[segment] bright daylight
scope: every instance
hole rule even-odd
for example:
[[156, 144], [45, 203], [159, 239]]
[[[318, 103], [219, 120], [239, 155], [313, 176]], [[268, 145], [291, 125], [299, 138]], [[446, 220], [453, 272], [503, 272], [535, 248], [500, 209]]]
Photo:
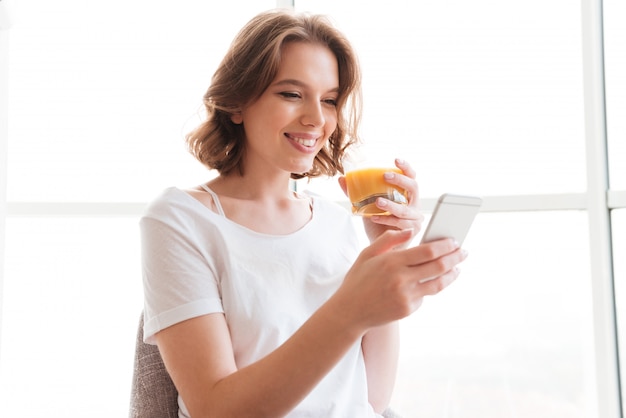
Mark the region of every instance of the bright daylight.
[[[280, 0], [182, 1], [0, 0], [0, 416], [26, 418], [263, 416], [351, 418], [624, 418], [626, 307], [626, 3], [618, 0], [527, 0], [375, 1]], [[338, 168], [341, 144], [352, 138], [349, 112], [361, 69], [362, 112], [358, 132], [361, 144], [350, 146], [346, 170], [368, 163], [384, 168], [376, 178], [396, 193], [360, 200]], [[439, 197], [445, 194], [479, 197], [475, 214], [457, 206], [440, 220], [444, 240], [421, 242]], [[136, 361], [144, 352], [158, 359], [165, 385]], [[301, 12], [324, 15], [328, 20], [299, 28]], [[296, 30], [285, 42], [271, 34]], [[328, 42], [316, 33], [329, 25]], [[459, 247], [458, 230], [468, 232]]]

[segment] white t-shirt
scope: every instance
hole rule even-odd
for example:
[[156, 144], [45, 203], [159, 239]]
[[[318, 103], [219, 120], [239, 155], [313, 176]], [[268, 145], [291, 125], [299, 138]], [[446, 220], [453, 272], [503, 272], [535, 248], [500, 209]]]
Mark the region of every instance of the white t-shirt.
[[[359, 249], [350, 214], [340, 206], [317, 197], [312, 198], [312, 219], [300, 230], [287, 235], [271, 235], [255, 232], [231, 221], [224, 216], [216, 196], [214, 197], [220, 213], [214, 212], [187, 193], [176, 188], [169, 188], [149, 206], [141, 220], [143, 277], [145, 302], [144, 309], [145, 320], [144, 340], [154, 344], [154, 334], [176, 323], [201, 315], [223, 312], [230, 331], [237, 368], [241, 368], [260, 359], [283, 343], [336, 291], [358, 253]], [[367, 383], [361, 346], [359, 340], [316, 387], [287, 417], [293, 418], [316, 417], [332, 418], [377, 417], [367, 400]], [[189, 417], [179, 397], [180, 417]]]

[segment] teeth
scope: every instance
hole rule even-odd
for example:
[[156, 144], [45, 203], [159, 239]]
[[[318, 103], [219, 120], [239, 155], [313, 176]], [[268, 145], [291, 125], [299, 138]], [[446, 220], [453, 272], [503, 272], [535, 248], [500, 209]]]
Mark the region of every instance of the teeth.
[[292, 139], [296, 142], [304, 146], [311, 147], [316, 143], [315, 139], [308, 139], [293, 137]]

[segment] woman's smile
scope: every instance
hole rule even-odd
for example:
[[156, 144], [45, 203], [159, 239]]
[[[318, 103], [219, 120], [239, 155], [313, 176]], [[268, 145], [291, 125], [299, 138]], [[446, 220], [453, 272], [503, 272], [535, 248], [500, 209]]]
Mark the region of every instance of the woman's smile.
[[285, 136], [289, 139], [307, 148], [313, 148], [315, 145], [318, 139], [321, 135], [317, 135], [294, 133], [293, 134], [289, 133], [285, 133]]

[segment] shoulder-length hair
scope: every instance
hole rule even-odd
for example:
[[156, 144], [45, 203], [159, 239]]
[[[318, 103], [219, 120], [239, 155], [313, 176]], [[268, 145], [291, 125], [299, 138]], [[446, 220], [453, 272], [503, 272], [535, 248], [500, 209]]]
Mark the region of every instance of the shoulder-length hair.
[[221, 174], [227, 174], [237, 170], [243, 175], [243, 157], [246, 151], [245, 131], [242, 125], [233, 123], [231, 117], [247, 104], [252, 103], [259, 98], [276, 77], [281, 61], [281, 54], [284, 44], [291, 42], [317, 43], [328, 47], [336, 57], [338, 65], [339, 87], [337, 103], [337, 127], [325, 145], [316, 156], [312, 167], [307, 173], [292, 173], [291, 177], [295, 179], [325, 175], [334, 176], [338, 172], [343, 173], [343, 159], [348, 147], [358, 140], [357, 132], [361, 114], [361, 75], [357, 56], [347, 39], [325, 17], [318, 15], [298, 14], [285, 10], [274, 10], [259, 14], [246, 24], [236, 37], [214, 75], [210, 86], [203, 97], [203, 103], [207, 113], [207, 119], [185, 137], [191, 153], [209, 169], [215, 169]]

